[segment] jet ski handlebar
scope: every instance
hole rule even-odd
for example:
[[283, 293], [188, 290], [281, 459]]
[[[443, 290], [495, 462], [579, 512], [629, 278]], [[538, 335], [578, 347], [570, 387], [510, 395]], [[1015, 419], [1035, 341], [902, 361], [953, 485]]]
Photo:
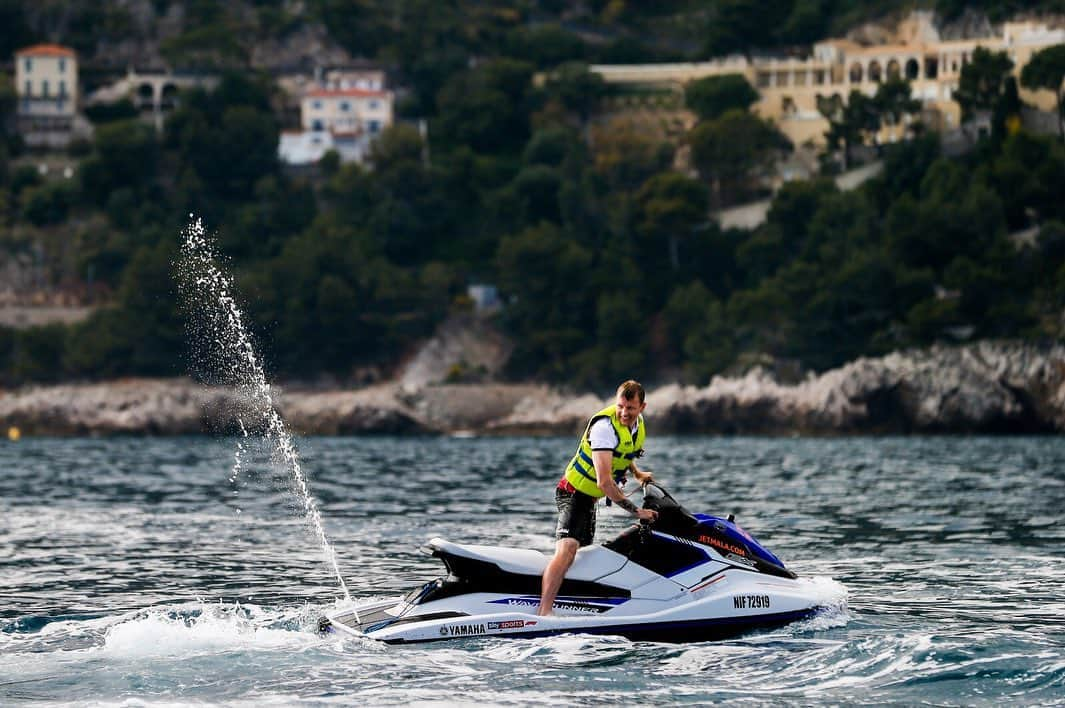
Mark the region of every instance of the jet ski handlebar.
[[660, 498], [669, 496], [665, 489], [656, 482], [654, 480], [640, 485], [645, 501], [648, 497], [655, 498]]
[[642, 508], [656, 511], [658, 516], [655, 521], [641, 521], [646, 526], [654, 525], [658, 528], [665, 529], [671, 528], [686, 529], [698, 523], [694, 516], [678, 502], [671, 495], [665, 487], [655, 480], [641, 484], [643, 495]]

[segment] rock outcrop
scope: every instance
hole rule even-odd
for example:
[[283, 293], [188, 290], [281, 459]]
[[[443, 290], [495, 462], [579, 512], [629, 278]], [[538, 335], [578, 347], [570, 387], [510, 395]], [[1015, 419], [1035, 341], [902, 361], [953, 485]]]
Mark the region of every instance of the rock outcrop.
[[[942, 347], [898, 353], [879, 358], [864, 358], [795, 385], [781, 385], [762, 369], [754, 369], [742, 378], [715, 377], [707, 387], [669, 385], [649, 392], [648, 416], [657, 432], [691, 432], [737, 434], [810, 434], [971, 432], [1000, 433], [1065, 431], [1065, 346], [1039, 347], [1016, 343], [985, 342], [963, 347]], [[540, 407], [520, 404], [513, 414], [489, 426], [493, 432], [569, 432], [579, 428], [602, 399], [555, 397]]]
[[[937, 347], [862, 359], [794, 385], [781, 384], [760, 368], [738, 378], [715, 377], [707, 387], [668, 385], [648, 391], [648, 417], [654, 432], [741, 434], [973, 433], [1044, 433], [1065, 431], [1065, 345], [1039, 346], [1007, 342], [984, 342], [962, 347]], [[420, 434], [470, 432], [485, 434], [576, 434], [586, 422], [588, 415], [611, 400], [590, 394], [572, 395], [536, 384], [442, 384], [417, 387], [388, 382], [363, 389], [325, 392], [274, 388], [275, 404], [291, 429], [300, 434]], [[152, 379], [32, 388], [0, 395], [0, 427], [18, 427], [25, 435], [180, 434], [233, 431], [257, 425], [256, 403], [237, 388], [203, 386], [185, 379]]]
[[[186, 379], [126, 379], [105, 383], [37, 387], [0, 396], [0, 427], [17, 427], [23, 435], [81, 435], [150, 434], [157, 435], [235, 432], [243, 425], [248, 431], [260, 427], [263, 419], [259, 404], [238, 388], [202, 386]], [[294, 431], [305, 434], [408, 433], [437, 432], [396, 396], [394, 386], [381, 386], [357, 391], [287, 393], [283, 390], [273, 390], [275, 402], [282, 416]]]
[[438, 428], [428, 422], [398, 396], [400, 390], [393, 385], [384, 384], [353, 391], [305, 392], [282, 392], [277, 403], [280, 413], [290, 428], [301, 434], [322, 435], [345, 435], [365, 433], [398, 434], [421, 434], [439, 432]]
[[126, 379], [100, 384], [35, 387], [0, 397], [0, 424], [5, 428], [16, 426], [26, 435], [151, 434], [184, 434], [197, 433], [209, 428], [212, 415], [239, 405], [239, 401], [230, 390], [218, 388], [202, 388], [186, 381]]

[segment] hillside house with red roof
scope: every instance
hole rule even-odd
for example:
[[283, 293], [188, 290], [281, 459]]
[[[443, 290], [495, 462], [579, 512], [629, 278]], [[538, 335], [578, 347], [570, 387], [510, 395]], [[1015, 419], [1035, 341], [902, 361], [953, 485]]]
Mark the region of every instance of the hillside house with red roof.
[[18, 130], [30, 147], [65, 147], [77, 130], [78, 84], [78, 67], [76, 54], [72, 49], [54, 44], [38, 44], [17, 50], [15, 54], [15, 86], [17, 98], [16, 117]]
[[373, 76], [378, 72], [360, 72], [349, 77], [340, 73], [332, 73], [323, 81], [316, 82], [304, 88], [300, 102], [300, 131], [287, 131], [282, 134], [279, 152], [282, 161], [293, 166], [316, 163], [329, 149], [338, 152], [342, 162], [361, 162], [366, 156], [371, 142], [394, 121], [394, 93], [383, 88], [383, 76]]

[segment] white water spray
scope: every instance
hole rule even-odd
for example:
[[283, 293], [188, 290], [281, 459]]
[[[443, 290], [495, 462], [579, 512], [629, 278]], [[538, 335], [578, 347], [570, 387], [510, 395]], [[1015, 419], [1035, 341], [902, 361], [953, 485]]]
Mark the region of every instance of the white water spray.
[[[243, 420], [238, 417], [237, 421], [241, 431], [241, 437], [237, 441], [237, 446], [234, 455], [234, 462], [231, 475], [228, 482], [235, 486], [238, 484], [241, 472], [243, 471], [245, 450], [245, 440], [250, 436], [244, 425]], [[236, 514], [240, 514], [242, 510], [238, 506], [235, 510]], [[235, 488], [233, 492], [234, 497], [238, 496], [238, 492]]]
[[[201, 220], [190, 216], [192, 220], [183, 232], [180, 260], [177, 265], [178, 281], [183, 298], [190, 311], [201, 317], [208, 330], [208, 346], [215, 364], [224, 367], [224, 377], [231, 380], [242, 392], [250, 405], [251, 413], [261, 419], [264, 437], [275, 444], [275, 457], [290, 471], [306, 517], [309, 521], [344, 594], [344, 600], [351, 601], [350, 593], [341, 574], [334, 548], [326, 536], [318, 507], [309, 490], [292, 438], [274, 404], [269, 384], [245, 324], [243, 315], [232, 293], [232, 281], [218, 266], [218, 258]], [[234, 480], [241, 469], [244, 447], [243, 438], [238, 443], [233, 473]], [[244, 419], [237, 419], [245, 438], [248, 434]]]

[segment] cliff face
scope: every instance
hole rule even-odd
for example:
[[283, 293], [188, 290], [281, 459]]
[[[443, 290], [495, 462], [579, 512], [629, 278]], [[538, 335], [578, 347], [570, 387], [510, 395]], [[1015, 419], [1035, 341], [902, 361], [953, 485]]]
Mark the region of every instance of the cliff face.
[[[742, 434], [971, 433], [1044, 433], [1065, 431], [1065, 346], [1036, 347], [1024, 344], [984, 342], [965, 347], [900, 352], [876, 359], [862, 359], [796, 385], [780, 385], [761, 369], [740, 378], [716, 378], [704, 388], [670, 385], [648, 392], [648, 420], [654, 432]], [[416, 434], [466, 431], [487, 434], [576, 434], [590, 414], [610, 400], [589, 394], [574, 397], [539, 385], [477, 384], [434, 385], [417, 388], [396, 384], [383, 384], [361, 390], [322, 392], [276, 391], [276, 404], [289, 426], [300, 434]], [[181, 434], [234, 431], [257, 426], [255, 408], [238, 389], [205, 387], [183, 379], [166, 380], [123, 380], [109, 383], [32, 388], [0, 395], [0, 428], [17, 427], [27, 435], [146, 434]]]

